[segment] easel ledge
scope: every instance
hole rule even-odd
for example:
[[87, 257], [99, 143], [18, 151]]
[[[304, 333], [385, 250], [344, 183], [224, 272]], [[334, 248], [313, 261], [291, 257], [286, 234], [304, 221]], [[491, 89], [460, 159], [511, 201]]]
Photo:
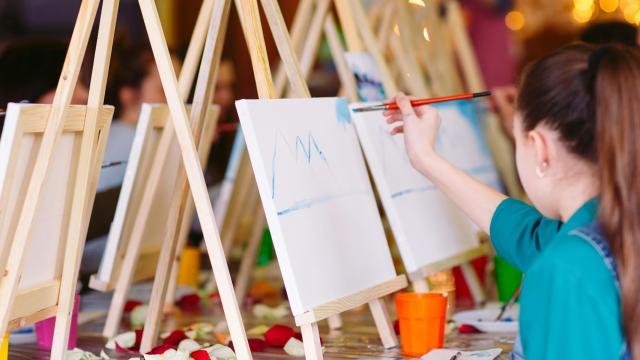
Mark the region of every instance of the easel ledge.
[[431, 264], [426, 265], [415, 271], [407, 274], [411, 282], [412, 281], [421, 281], [433, 273], [443, 271], [468, 262], [482, 256], [489, 254], [491, 250], [491, 246], [488, 242], [466, 251], [449, 257]]
[[[60, 280], [53, 280], [46, 283], [27, 289], [22, 290], [18, 292], [11, 312], [10, 321], [8, 326], [8, 330], [13, 330], [24, 326], [47, 318], [55, 315], [57, 308], [58, 295], [60, 290]], [[34, 314], [33, 309], [39, 309]]]
[[[26, 133], [44, 132], [47, 122], [47, 118], [51, 110], [51, 105], [35, 104], [20, 104], [19, 109], [19, 113], [21, 130]], [[79, 132], [84, 130], [84, 126], [87, 110], [87, 106], [81, 105], [69, 105], [65, 113], [63, 132]], [[102, 106], [97, 126], [100, 129], [104, 127], [107, 121], [106, 119], [111, 118], [114, 111], [114, 106]]]
[[299, 315], [295, 315], [295, 322], [297, 326], [307, 325], [315, 323], [328, 318], [333, 315], [339, 314], [343, 312], [368, 303], [373, 300], [378, 299], [403, 289], [408, 286], [406, 275], [401, 275], [389, 281], [344, 297], [340, 299], [332, 301], [326, 304], [318, 306], [311, 310]]

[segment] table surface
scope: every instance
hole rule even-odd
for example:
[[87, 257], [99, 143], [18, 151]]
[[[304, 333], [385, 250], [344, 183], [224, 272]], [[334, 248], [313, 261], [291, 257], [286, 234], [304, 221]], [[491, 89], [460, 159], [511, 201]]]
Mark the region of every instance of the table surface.
[[[344, 327], [338, 331], [330, 331], [324, 321], [319, 326], [325, 349], [324, 358], [328, 360], [335, 359], [414, 359], [403, 355], [399, 349], [385, 350], [381, 345], [372, 319], [367, 307], [362, 307], [343, 314]], [[507, 355], [513, 345], [515, 334], [461, 334], [454, 330], [447, 335], [445, 347], [472, 350], [476, 350], [492, 348], [502, 348], [503, 352], [498, 359], [507, 359]], [[224, 319], [220, 304], [209, 302], [205, 302], [198, 313], [184, 313], [166, 317], [163, 326], [164, 330], [169, 331], [198, 322], [205, 322], [216, 324]], [[99, 355], [107, 340], [100, 335], [104, 324], [104, 316], [79, 327], [78, 347], [82, 349]], [[40, 349], [34, 343], [24, 345], [11, 345], [9, 351], [9, 359], [49, 359], [48, 351]], [[88, 295], [83, 301], [83, 310], [92, 311], [108, 309], [109, 296], [105, 294], [96, 294]], [[246, 329], [259, 325], [271, 325], [277, 323], [293, 326], [293, 319], [289, 317], [275, 321], [258, 320], [251, 314], [250, 307], [242, 308]], [[280, 349], [267, 349], [266, 353], [254, 353], [254, 359], [283, 359], [290, 358]], [[135, 356], [130, 354], [121, 354], [105, 350], [108, 355], [114, 359], [128, 359]], [[127, 328], [127, 323], [124, 319], [122, 327], [123, 333]]]

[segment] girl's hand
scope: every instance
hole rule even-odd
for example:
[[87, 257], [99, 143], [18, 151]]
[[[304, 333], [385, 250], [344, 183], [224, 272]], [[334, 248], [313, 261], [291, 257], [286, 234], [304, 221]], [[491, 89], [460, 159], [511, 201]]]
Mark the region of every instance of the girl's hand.
[[382, 114], [387, 117], [387, 123], [392, 124], [399, 124], [390, 131], [392, 135], [404, 133], [404, 139], [407, 152], [412, 165], [421, 172], [424, 170], [424, 164], [431, 156], [436, 154], [435, 146], [441, 120], [439, 114], [435, 108], [428, 106], [412, 107], [409, 98], [400, 92], [395, 98], [389, 101], [394, 101], [398, 104], [399, 110], [387, 110]]

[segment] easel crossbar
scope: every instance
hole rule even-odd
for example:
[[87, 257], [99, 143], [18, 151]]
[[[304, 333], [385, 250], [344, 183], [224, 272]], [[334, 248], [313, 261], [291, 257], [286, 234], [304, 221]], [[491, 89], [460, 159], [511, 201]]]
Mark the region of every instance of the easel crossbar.
[[332, 316], [365, 304], [369, 302], [383, 297], [403, 289], [407, 287], [408, 283], [405, 275], [400, 275], [393, 279], [388, 281], [344, 297], [316, 307], [309, 311], [295, 316], [295, 321], [297, 326], [307, 325], [318, 322]]
[[461, 253], [459, 253], [444, 259], [424, 266], [417, 270], [409, 273], [407, 275], [411, 281], [419, 281], [434, 273], [450, 269], [455, 266], [468, 262], [472, 260], [490, 253], [492, 247], [487, 243], [486, 243]]

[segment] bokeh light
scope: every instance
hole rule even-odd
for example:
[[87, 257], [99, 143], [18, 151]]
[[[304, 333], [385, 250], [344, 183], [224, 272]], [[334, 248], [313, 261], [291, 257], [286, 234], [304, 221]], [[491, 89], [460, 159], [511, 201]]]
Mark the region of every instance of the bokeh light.
[[513, 31], [517, 31], [522, 29], [524, 27], [525, 23], [525, 18], [521, 11], [510, 11], [505, 17], [505, 23], [507, 27], [508, 28]]
[[610, 13], [616, 11], [619, 5], [619, 1], [617, 0], [601, 0], [599, 1], [600, 7], [604, 12]]

